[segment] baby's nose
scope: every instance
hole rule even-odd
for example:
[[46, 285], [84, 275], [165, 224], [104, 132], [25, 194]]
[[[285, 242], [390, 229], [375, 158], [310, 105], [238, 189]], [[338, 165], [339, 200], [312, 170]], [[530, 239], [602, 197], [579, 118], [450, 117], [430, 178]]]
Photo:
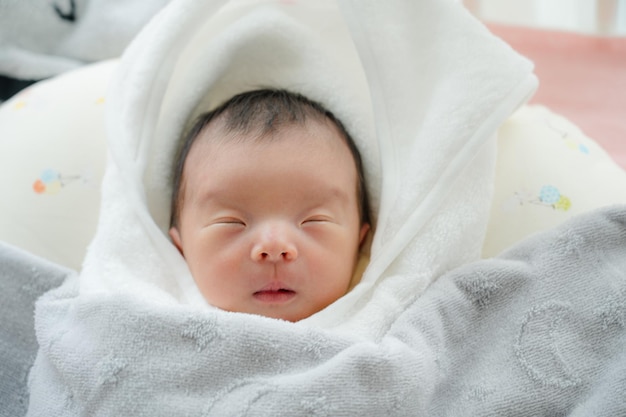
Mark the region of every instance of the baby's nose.
[[252, 259], [256, 261], [278, 262], [281, 261], [294, 261], [298, 256], [298, 252], [295, 243], [293, 235], [289, 228], [283, 225], [273, 225], [265, 228], [259, 234], [257, 240], [253, 246], [251, 254]]

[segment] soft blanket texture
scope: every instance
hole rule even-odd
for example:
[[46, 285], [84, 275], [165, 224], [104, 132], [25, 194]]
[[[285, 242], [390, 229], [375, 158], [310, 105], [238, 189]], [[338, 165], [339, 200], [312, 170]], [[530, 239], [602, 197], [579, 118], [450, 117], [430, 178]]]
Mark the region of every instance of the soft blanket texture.
[[37, 304], [37, 330], [42, 348], [35, 366], [37, 377], [31, 381], [31, 416], [121, 416], [343, 416], [354, 415], [377, 416], [620, 416], [626, 414], [626, 325], [626, 206], [616, 206], [580, 216], [556, 229], [532, 237], [497, 258], [465, 265], [440, 278], [400, 316], [379, 342], [375, 343], [271, 319], [175, 306], [158, 309], [148, 300], [138, 301], [134, 297], [80, 296], [76, 279], [42, 298]]
[[[479, 258], [489, 213], [495, 155], [493, 136], [499, 125], [533, 93], [536, 83], [530, 63], [492, 35], [459, 4], [452, 0], [395, 1], [260, 1], [174, 0], [144, 30], [125, 52], [107, 100], [110, 161], [104, 178], [100, 221], [78, 279], [40, 304], [36, 325], [42, 350], [31, 377], [31, 414], [60, 415], [183, 415], [194, 412], [215, 415], [238, 415], [261, 404], [260, 412], [267, 415], [328, 414], [363, 411], [371, 415], [430, 406], [437, 388], [437, 358], [421, 336], [422, 329], [403, 324], [409, 307], [440, 275]], [[169, 214], [169, 174], [178, 139], [191, 118], [236, 93], [266, 86], [290, 89], [322, 103], [344, 122], [362, 152], [375, 223], [369, 264], [359, 284], [352, 291], [322, 311], [296, 324], [219, 311], [206, 304], [196, 287], [183, 258], [167, 237]], [[272, 400], [273, 391], [286, 398], [283, 402]]]
[[0, 416], [5, 417], [23, 416], [27, 412], [28, 402], [27, 377], [36, 355], [37, 349], [33, 320], [33, 316], [35, 300], [48, 291], [59, 286], [68, 275], [75, 274], [74, 271], [35, 256], [19, 248], [0, 242], [0, 285], [2, 301], [0, 305], [0, 316], [2, 320], [0, 327]]
[[181, 304], [207, 307], [191, 278], [184, 260], [167, 238], [169, 214], [169, 173], [178, 138], [190, 118], [239, 92], [265, 86], [288, 88], [322, 102], [346, 124], [363, 156], [376, 231], [371, 248], [371, 261], [359, 286], [325, 310], [307, 320], [310, 325], [342, 329], [376, 339], [417, 295], [442, 273], [464, 263], [478, 259], [486, 227], [493, 184], [495, 144], [491, 139], [498, 126], [533, 93], [536, 83], [531, 64], [491, 34], [460, 5], [453, 1], [391, 2], [306, 2], [180, 0], [172, 3], [147, 26], [125, 54], [108, 98], [108, 135], [111, 160], [104, 178], [100, 224], [83, 265], [80, 290], [83, 295], [122, 293], [166, 306]]

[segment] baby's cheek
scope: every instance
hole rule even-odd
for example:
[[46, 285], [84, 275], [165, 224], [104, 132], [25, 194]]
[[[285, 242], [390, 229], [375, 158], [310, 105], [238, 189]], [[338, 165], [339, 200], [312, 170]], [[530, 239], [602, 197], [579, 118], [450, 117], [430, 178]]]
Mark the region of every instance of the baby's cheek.
[[234, 311], [234, 301], [236, 298], [236, 291], [239, 286], [233, 278], [226, 267], [206, 267], [193, 276], [198, 288], [205, 299], [211, 305], [227, 311]]

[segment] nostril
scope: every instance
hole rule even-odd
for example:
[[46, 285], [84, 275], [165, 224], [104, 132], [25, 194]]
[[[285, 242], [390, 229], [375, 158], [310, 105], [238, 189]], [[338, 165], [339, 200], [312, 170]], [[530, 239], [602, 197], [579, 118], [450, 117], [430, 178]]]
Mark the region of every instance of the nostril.
[[294, 251], [285, 251], [281, 252], [281, 258], [286, 261], [291, 261], [296, 259], [297, 255], [297, 251], [293, 250]]
[[265, 248], [256, 247], [252, 249], [251, 256], [255, 261], [271, 262], [286, 261], [291, 261], [296, 259], [297, 255], [297, 252], [294, 247], [293, 249], [287, 248], [280, 250], [275, 251]]

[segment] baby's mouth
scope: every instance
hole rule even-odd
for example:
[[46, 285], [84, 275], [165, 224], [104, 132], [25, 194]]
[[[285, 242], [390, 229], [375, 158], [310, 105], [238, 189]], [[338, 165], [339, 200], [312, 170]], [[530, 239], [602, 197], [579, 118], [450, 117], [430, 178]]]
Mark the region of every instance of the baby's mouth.
[[296, 293], [295, 291], [288, 288], [279, 284], [273, 284], [268, 285], [260, 290], [253, 293], [253, 297], [257, 300], [265, 303], [280, 304], [289, 301], [295, 297]]

